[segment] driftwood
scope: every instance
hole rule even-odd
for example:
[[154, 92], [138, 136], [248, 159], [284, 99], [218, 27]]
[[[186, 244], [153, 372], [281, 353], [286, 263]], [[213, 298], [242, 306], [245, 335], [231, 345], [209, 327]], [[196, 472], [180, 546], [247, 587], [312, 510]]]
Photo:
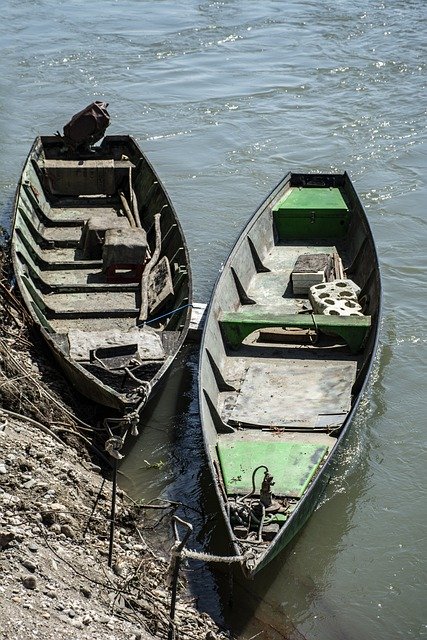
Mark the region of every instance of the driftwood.
[[139, 213], [136, 194], [133, 188], [132, 183], [132, 167], [129, 167], [129, 187], [130, 201], [135, 222], [137, 228], [142, 228]]
[[131, 210], [124, 194], [121, 190], [119, 194], [123, 208], [130, 225], [132, 228], [136, 228], [137, 226], [134, 216]]
[[333, 254], [333, 258], [334, 268], [335, 278], [340, 280], [345, 278], [344, 277], [344, 273], [342, 261], [340, 257], [336, 251]]
[[138, 320], [142, 323], [147, 319], [149, 310], [148, 307], [148, 289], [150, 273], [156, 264], [160, 255], [161, 247], [161, 213], [154, 214], [155, 236], [155, 249], [150, 260], [145, 267], [141, 280], [141, 300], [140, 311]]

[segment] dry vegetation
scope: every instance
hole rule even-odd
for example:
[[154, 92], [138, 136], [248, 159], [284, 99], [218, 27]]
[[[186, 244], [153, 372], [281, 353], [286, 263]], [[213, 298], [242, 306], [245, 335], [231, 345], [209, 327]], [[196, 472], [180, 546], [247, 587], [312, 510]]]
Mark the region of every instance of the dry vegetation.
[[[167, 638], [170, 621], [169, 560], [154, 553], [144, 539], [145, 510], [132, 503], [122, 492], [118, 491], [116, 529], [113, 551], [114, 562], [111, 569], [107, 567], [111, 487], [106, 459], [96, 444], [91, 427], [96, 427], [98, 418], [95, 408], [80, 398], [76, 399], [50, 360], [19, 298], [12, 290], [8, 250], [2, 249], [0, 281], [0, 503], [0, 597], [2, 601], [0, 636], [4, 639], [16, 640], [37, 637], [50, 640], [55, 638], [127, 640], [155, 636]], [[179, 639], [191, 639], [224, 637], [209, 617], [196, 611], [186, 594], [184, 585], [180, 584], [176, 620]]]

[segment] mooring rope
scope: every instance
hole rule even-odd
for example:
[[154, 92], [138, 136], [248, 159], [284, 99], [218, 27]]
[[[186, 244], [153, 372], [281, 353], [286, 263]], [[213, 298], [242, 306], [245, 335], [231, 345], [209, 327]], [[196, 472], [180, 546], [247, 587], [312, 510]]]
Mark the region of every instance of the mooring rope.
[[174, 546], [171, 551], [172, 555], [198, 560], [206, 562], [210, 562], [230, 564], [237, 563], [245, 563], [254, 556], [253, 551], [247, 551], [244, 555], [228, 556], [224, 556], [216, 555], [205, 552], [200, 552], [184, 548], [178, 552]]
[[183, 305], [175, 309], [170, 312], [163, 314], [150, 320], [144, 322], [144, 324], [149, 324], [161, 319], [172, 315], [188, 307], [194, 306], [190, 303], [187, 304]]

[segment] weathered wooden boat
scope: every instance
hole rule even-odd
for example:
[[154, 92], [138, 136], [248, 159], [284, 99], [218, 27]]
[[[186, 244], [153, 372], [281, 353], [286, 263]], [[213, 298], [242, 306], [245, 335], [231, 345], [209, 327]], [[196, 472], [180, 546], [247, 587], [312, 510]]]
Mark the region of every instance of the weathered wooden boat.
[[17, 281], [26, 306], [65, 374], [78, 391], [100, 404], [115, 410], [112, 415], [136, 418], [156, 389], [184, 341], [190, 323], [192, 292], [188, 252], [182, 229], [173, 206], [157, 174], [132, 137], [125, 135], [105, 136], [100, 146], [68, 145], [62, 135], [37, 137], [31, 149], [16, 193], [12, 241], [12, 256]]
[[313, 512], [331, 476], [334, 456], [347, 433], [369, 374], [377, 344], [380, 310], [381, 286], [376, 250], [365, 212], [347, 174], [311, 174], [289, 173], [272, 192], [250, 220], [227, 260], [216, 284], [208, 311], [202, 340], [199, 379], [200, 409], [207, 455], [223, 519], [227, 528], [234, 555], [242, 557], [245, 573], [250, 577], [259, 571], [287, 545]]

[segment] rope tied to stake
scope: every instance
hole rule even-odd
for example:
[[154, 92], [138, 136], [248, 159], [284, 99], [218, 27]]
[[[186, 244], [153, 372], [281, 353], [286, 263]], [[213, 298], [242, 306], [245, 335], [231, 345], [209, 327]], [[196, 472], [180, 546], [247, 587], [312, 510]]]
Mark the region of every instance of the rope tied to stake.
[[111, 456], [117, 460], [123, 459], [124, 455], [120, 453], [121, 450], [124, 444], [124, 437], [118, 436], [111, 436], [105, 443], [105, 449]]
[[[138, 428], [139, 416], [138, 407], [135, 411], [122, 418], [104, 418], [104, 427], [108, 432], [110, 437], [106, 441], [104, 447], [107, 452], [114, 458], [118, 460], [122, 459], [124, 456], [119, 452], [123, 447], [129, 431], [130, 430], [132, 436], [138, 436], [139, 434]], [[122, 429], [122, 435], [115, 435], [112, 430], [110, 423], [116, 423], [119, 425], [124, 425], [125, 427], [124, 432]]]

